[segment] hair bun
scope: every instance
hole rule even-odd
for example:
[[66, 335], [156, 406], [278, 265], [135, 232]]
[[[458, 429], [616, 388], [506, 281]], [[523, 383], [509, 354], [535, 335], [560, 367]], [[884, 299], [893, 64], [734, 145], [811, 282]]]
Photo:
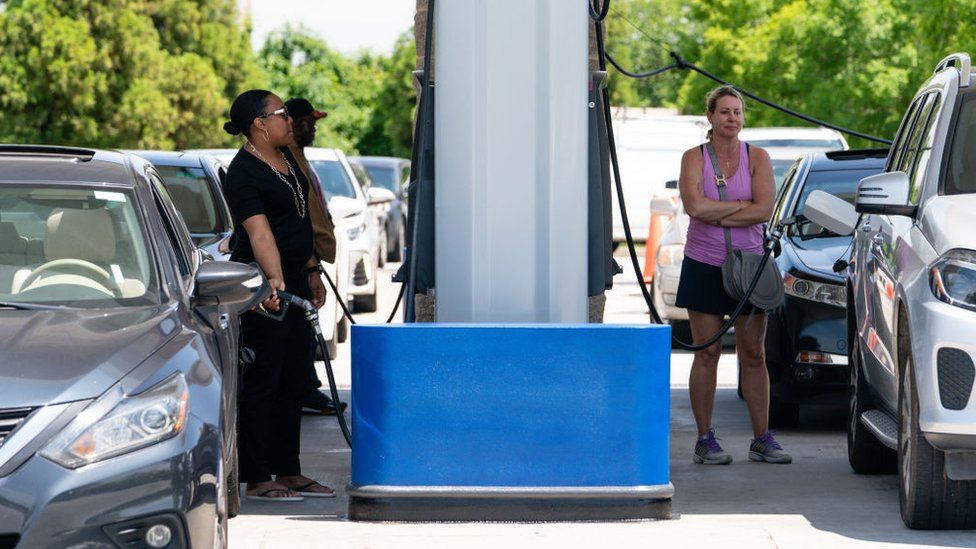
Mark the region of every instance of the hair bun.
[[226, 121], [222, 128], [228, 133], [235, 136], [241, 134], [241, 131], [235, 123], [231, 121]]

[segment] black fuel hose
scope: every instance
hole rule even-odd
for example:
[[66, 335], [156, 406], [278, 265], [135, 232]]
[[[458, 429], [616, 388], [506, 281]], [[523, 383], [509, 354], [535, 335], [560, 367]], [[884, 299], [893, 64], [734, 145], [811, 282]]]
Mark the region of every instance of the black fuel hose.
[[318, 312], [312, 303], [293, 294], [278, 290], [277, 295], [282, 302], [288, 301], [302, 309], [316, 339], [323, 357], [329, 385], [330, 393], [336, 408], [336, 414], [341, 432], [348, 446], [352, 448], [352, 437], [340, 405], [340, 400], [332, 366], [329, 357], [326, 343], [319, 323]]
[[[613, 172], [617, 193], [618, 204], [624, 229], [631, 261], [640, 288], [654, 323], [663, 324], [644, 281], [636, 251], [625, 203], [613, 129], [608, 87], [604, 86], [601, 92], [605, 122]], [[747, 303], [759, 280], [773, 248], [772, 242], [767, 242], [766, 249], [758, 269], [732, 314], [719, 331], [711, 337], [698, 344], [688, 343], [680, 340], [672, 334], [672, 340], [679, 348], [690, 351], [698, 351], [708, 348], [724, 336], [734, 324]], [[602, 20], [595, 14], [591, 3], [591, 17], [594, 22], [600, 69], [606, 71], [606, 52], [602, 24]], [[603, 0], [604, 4], [601, 13], [609, 10], [610, 0]]]

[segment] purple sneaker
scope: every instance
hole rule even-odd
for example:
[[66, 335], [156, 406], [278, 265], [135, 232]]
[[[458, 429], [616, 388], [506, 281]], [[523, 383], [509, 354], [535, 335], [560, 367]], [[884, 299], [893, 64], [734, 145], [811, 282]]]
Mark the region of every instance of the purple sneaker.
[[749, 452], [749, 458], [751, 461], [787, 464], [792, 462], [792, 458], [790, 454], [786, 453], [778, 442], [776, 441], [771, 432], [768, 431], [761, 436], [752, 440]]
[[714, 435], [714, 431], [710, 429], [704, 436], [699, 437], [696, 443], [693, 457], [693, 461], [698, 464], [703, 464], [724, 465], [732, 463], [732, 456], [724, 451], [718, 442]]

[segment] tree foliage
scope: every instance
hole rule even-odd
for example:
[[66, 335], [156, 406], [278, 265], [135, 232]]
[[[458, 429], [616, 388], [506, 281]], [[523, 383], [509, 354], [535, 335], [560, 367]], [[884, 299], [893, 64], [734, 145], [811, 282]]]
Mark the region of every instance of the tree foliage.
[[10, 0], [0, 15], [0, 139], [5, 141], [70, 144], [107, 147], [176, 148], [212, 145], [228, 141], [219, 129], [233, 95], [264, 80], [250, 50], [247, 31], [238, 20], [235, 0]]
[[319, 122], [315, 145], [339, 148], [351, 154], [409, 156], [412, 140], [411, 132], [414, 91], [410, 80], [413, 67], [413, 40], [408, 34], [398, 40], [392, 57], [381, 57], [366, 53], [349, 57], [330, 49], [325, 42], [306, 29], [287, 27], [270, 36], [259, 53], [259, 61], [270, 76], [272, 88], [284, 99], [300, 96], [310, 100], [316, 107], [327, 111], [330, 116]]
[[[976, 3], [951, 0], [879, 0], [875, 2], [852, 0], [692, 0], [669, 6], [668, 0], [616, 0], [609, 19], [608, 50], [628, 68], [650, 69], [668, 64], [667, 49], [678, 51], [685, 59], [758, 95], [814, 117], [874, 135], [891, 138], [912, 95], [942, 57], [954, 51], [968, 51], [976, 55]], [[638, 106], [676, 106], [684, 113], [697, 114], [704, 112], [704, 96], [716, 83], [690, 71], [671, 71], [667, 77], [655, 77], [639, 84], [620, 83], [621, 76], [611, 69], [611, 79], [622, 91], [613, 93], [615, 101]], [[750, 101], [747, 114], [748, 125], [804, 125], [802, 121]], [[653, 38], [636, 31], [623, 18], [629, 18]], [[867, 145], [867, 141], [852, 139], [852, 145]]]

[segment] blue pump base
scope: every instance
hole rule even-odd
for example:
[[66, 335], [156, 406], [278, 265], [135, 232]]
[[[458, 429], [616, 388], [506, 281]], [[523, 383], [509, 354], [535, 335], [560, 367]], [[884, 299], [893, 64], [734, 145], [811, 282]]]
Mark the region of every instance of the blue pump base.
[[352, 327], [352, 396], [353, 446], [349, 509], [350, 520], [372, 521], [598, 521], [670, 518], [673, 489], [669, 476], [670, 328], [666, 326], [556, 325], [458, 325], [414, 324]]

